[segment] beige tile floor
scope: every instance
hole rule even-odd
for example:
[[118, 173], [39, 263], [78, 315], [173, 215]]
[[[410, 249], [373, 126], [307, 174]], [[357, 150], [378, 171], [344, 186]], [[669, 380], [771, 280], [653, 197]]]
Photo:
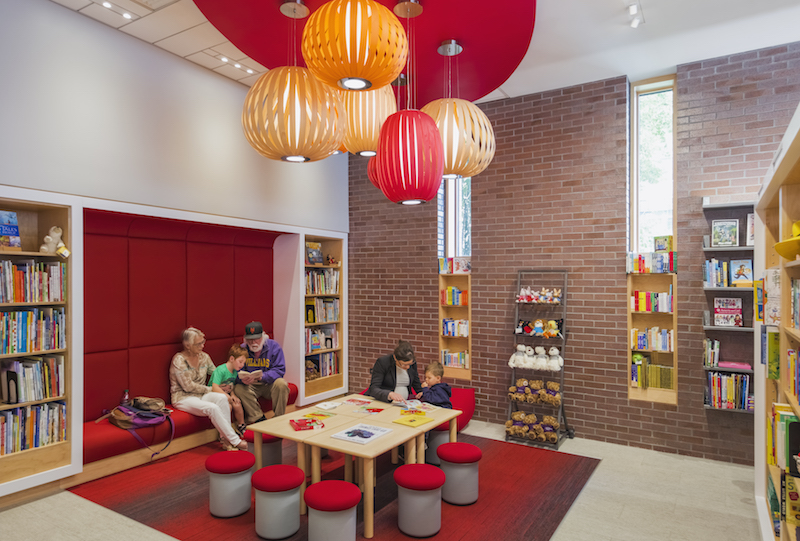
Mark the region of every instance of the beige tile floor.
[[[603, 459], [553, 537], [551, 541], [753, 541], [759, 539], [754, 499], [753, 468], [575, 438], [563, 442], [560, 451]], [[172, 538], [68, 492], [63, 492], [0, 513], [0, 538], [4, 541], [107, 541], [162, 541]], [[502, 425], [472, 421], [464, 433], [497, 439], [505, 439]]]

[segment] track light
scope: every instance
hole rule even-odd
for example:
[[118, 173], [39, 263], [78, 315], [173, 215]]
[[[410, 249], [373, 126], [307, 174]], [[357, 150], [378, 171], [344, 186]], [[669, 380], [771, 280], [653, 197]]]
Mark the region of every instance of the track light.
[[644, 17], [642, 9], [640, 4], [638, 0], [636, 0], [632, 3], [628, 4], [627, 9], [630, 18], [629, 23], [632, 28], [637, 28], [640, 24], [644, 23]]

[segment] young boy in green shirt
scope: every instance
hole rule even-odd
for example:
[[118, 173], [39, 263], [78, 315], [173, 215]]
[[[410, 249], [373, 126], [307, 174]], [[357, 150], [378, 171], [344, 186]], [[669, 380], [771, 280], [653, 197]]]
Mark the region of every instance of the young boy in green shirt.
[[233, 344], [229, 350], [227, 363], [217, 366], [212, 375], [211, 382], [212, 392], [218, 392], [228, 395], [228, 400], [235, 418], [237, 431], [241, 436], [246, 428], [243, 409], [240, 399], [232, 392], [237, 374], [244, 366], [247, 358], [247, 352], [237, 344]]

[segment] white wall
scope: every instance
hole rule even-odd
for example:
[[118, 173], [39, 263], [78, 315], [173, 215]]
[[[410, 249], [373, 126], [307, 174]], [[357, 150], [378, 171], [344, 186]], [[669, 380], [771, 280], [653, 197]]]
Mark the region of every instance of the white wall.
[[0, 7], [0, 78], [0, 184], [148, 205], [332, 231], [348, 232], [348, 173], [346, 156], [336, 156], [316, 163], [290, 164], [262, 158], [248, 145], [241, 128], [241, 111], [247, 87], [47, 0], [1, 0]]

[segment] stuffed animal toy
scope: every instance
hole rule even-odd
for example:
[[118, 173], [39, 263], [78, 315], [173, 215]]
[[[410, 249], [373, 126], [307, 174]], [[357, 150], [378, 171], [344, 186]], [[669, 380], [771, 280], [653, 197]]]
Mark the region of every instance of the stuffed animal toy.
[[529, 385], [532, 390], [537, 391], [543, 388], [544, 388], [544, 382], [541, 380], [529, 380]]
[[547, 381], [546, 386], [547, 390], [555, 391], [556, 392], [560, 391], [560, 384], [557, 382], [551, 381]]
[[560, 426], [559, 422], [557, 420], [554, 416], [545, 415], [542, 419], [541, 424], [544, 426], [550, 426], [554, 429], [557, 430]]
[[529, 369], [533, 367], [534, 363], [534, 357], [535, 353], [533, 347], [527, 346], [525, 349], [524, 367]]
[[316, 366], [312, 361], [306, 361], [306, 381], [311, 381], [320, 377], [319, 372]]
[[559, 288], [554, 288], [553, 290], [553, 294], [552, 303], [555, 304], [560, 304], [561, 302], [561, 289]]
[[560, 332], [558, 326], [557, 320], [549, 320], [546, 325], [543, 334], [544, 337], [551, 338], [555, 338], [560, 336]]
[[545, 323], [542, 319], [538, 319], [533, 322], [533, 328], [529, 335], [533, 336], [543, 336]]
[[516, 350], [511, 356], [508, 363], [508, 366], [513, 368], [516, 367], [523, 367], [525, 354], [526, 346], [522, 344], [516, 345]]
[[543, 287], [539, 294], [539, 303], [546, 303], [548, 298], [552, 298], [552, 292], [551, 290]]
[[69, 252], [61, 239], [63, 232], [61, 228], [57, 226], [52, 226], [43, 240], [43, 243], [40, 247], [40, 252], [53, 254], [60, 253], [59, 249], [66, 252], [68, 256]]
[[525, 416], [523, 420], [524, 423], [529, 426], [537, 423], [537, 419], [538, 420], [536, 415], [532, 413]]
[[538, 370], [547, 370], [548, 360], [545, 348], [542, 346], [535, 346], [535, 352], [536, 354], [534, 360], [534, 364], [532, 368]]
[[532, 322], [525, 322], [523, 328], [523, 333], [528, 335], [532, 333], [533, 327], [531, 323]]
[[562, 368], [563, 364], [563, 358], [560, 356], [558, 348], [552, 346], [549, 351], [549, 358], [547, 364], [547, 369], [551, 371], [558, 371]]

